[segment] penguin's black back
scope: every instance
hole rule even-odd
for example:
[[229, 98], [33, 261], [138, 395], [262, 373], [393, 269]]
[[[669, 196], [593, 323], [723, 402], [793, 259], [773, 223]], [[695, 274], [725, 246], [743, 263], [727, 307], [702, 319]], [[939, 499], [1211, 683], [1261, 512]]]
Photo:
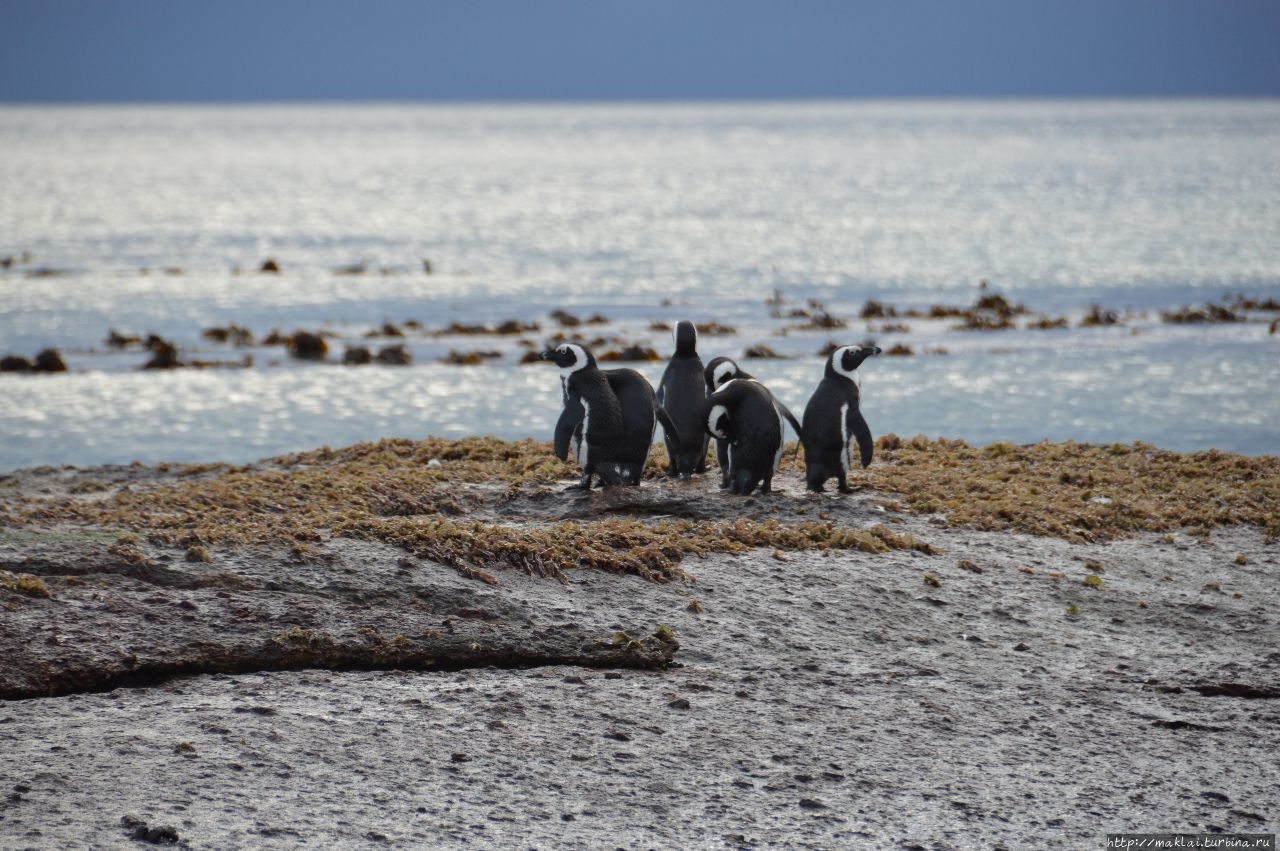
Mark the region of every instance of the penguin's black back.
[[773, 397], [763, 385], [751, 379], [737, 379], [729, 382], [704, 402], [708, 430], [715, 425], [713, 418], [721, 405], [727, 411], [729, 452], [729, 487], [733, 492], [747, 494], [763, 482], [763, 490], [768, 490], [781, 452], [783, 436], [781, 416]]
[[678, 442], [667, 440], [667, 447], [673, 473], [677, 472], [686, 476], [705, 467], [706, 450], [709, 438], [702, 423], [702, 408], [707, 395], [703, 364], [696, 350], [696, 330], [691, 322], [681, 321], [676, 326], [676, 350], [666, 367], [659, 383], [658, 398], [666, 412], [675, 425], [681, 438]]
[[647, 379], [636, 370], [622, 368], [603, 371], [609, 387], [618, 400], [622, 435], [615, 457], [620, 463], [635, 465], [636, 481], [650, 451], [655, 427], [655, 394]]

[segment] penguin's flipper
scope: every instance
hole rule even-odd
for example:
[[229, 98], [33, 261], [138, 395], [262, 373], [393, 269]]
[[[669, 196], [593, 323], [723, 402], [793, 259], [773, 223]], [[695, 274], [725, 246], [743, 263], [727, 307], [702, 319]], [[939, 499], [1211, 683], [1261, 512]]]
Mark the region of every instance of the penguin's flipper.
[[562, 460], [567, 460], [570, 446], [574, 434], [584, 417], [584, 410], [580, 402], [567, 400], [556, 425], [554, 435], [554, 450], [556, 457]]
[[681, 440], [678, 429], [669, 415], [664, 408], [659, 405], [655, 407], [655, 413], [658, 420], [662, 425], [665, 434], [668, 439], [673, 440], [676, 445], [680, 444]]
[[860, 411], [855, 407], [851, 407], [846, 416], [846, 433], [854, 437], [859, 447], [861, 464], [865, 468], [871, 463], [873, 452], [873, 442], [870, 430]]

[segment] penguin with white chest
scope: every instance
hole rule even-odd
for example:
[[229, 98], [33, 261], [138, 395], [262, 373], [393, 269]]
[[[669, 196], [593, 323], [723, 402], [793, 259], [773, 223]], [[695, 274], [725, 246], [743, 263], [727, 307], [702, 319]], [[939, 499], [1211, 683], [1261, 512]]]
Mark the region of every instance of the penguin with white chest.
[[[730, 382], [736, 379], [753, 382], [761, 387], [772, 402], [778, 416], [783, 417], [790, 422], [798, 436], [802, 433], [801, 424], [787, 407], [775, 398], [766, 387], [751, 375], [741, 369], [735, 361], [726, 357], [716, 357], [707, 363], [704, 373], [704, 380], [708, 398]], [[708, 431], [716, 438], [716, 450], [717, 460], [721, 470], [721, 489], [731, 488], [731, 474], [730, 441], [716, 434], [714, 429], [707, 427]]]
[[785, 407], [776, 400], [764, 385], [754, 379], [738, 378], [729, 381], [704, 401], [705, 430], [724, 444], [726, 458], [723, 477], [731, 493], [747, 495], [759, 487], [762, 493], [771, 493], [771, 482], [780, 462], [783, 449], [783, 415], [790, 420], [797, 433], [803, 436], [800, 425]]
[[877, 347], [845, 346], [836, 349], [827, 359], [824, 376], [807, 403], [804, 413], [802, 442], [805, 450], [806, 468], [806, 485], [809, 491], [822, 492], [824, 484], [829, 478], [836, 477], [839, 493], [852, 493], [846, 479], [852, 463], [852, 442], [856, 442], [862, 467], [867, 467], [872, 460], [873, 446], [870, 430], [860, 410], [860, 391], [854, 370], [867, 358], [881, 353]]
[[590, 490], [593, 476], [598, 475], [605, 485], [622, 483], [622, 474], [619, 464], [618, 451], [624, 441], [624, 424], [620, 403], [605, 374], [598, 368], [595, 358], [585, 347], [569, 343], [541, 353], [539, 358], [553, 361], [560, 367], [563, 407], [554, 432], [554, 448], [556, 456], [565, 461], [572, 446], [582, 471], [579, 487]]
[[673, 331], [675, 350], [662, 375], [657, 393], [657, 400], [678, 429], [679, 439], [673, 439], [669, 431], [665, 436], [665, 447], [669, 458], [668, 473], [686, 480], [694, 473], [705, 472], [709, 436], [703, 427], [702, 410], [707, 394], [703, 364], [697, 352], [697, 331], [694, 323], [686, 320], [678, 321]]

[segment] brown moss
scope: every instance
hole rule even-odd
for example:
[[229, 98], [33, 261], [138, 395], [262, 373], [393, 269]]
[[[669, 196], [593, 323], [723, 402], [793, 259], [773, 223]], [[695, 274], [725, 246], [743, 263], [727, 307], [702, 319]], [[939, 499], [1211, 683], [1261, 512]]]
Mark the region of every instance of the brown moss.
[[743, 359], [777, 359], [783, 357], [770, 347], [763, 344], [759, 344], [747, 348], [743, 353]]
[[724, 325], [715, 321], [704, 323], [698, 323], [694, 325], [699, 334], [707, 336], [731, 336], [737, 334], [737, 329], [731, 326]]
[[32, 597], [49, 598], [51, 594], [41, 577], [26, 573], [16, 573], [0, 569], [0, 591], [6, 591]]
[[910, 346], [902, 343], [896, 343], [885, 351], [885, 356], [911, 356], [915, 353]]
[[[1280, 459], [1271, 456], [1251, 457], [1211, 450], [1186, 454], [1164, 451], [1144, 444], [1097, 446], [1073, 443], [1043, 443], [1025, 446], [995, 444], [978, 450], [961, 441], [929, 440], [921, 436], [905, 441], [893, 434], [879, 438], [877, 486], [896, 493], [912, 511], [943, 514], [952, 525], [994, 530], [1008, 529], [1081, 541], [1106, 540], [1141, 531], [1161, 531], [1245, 524], [1263, 527], [1271, 538], [1280, 535]], [[1108, 503], [1092, 501], [1101, 494], [1109, 497]]]

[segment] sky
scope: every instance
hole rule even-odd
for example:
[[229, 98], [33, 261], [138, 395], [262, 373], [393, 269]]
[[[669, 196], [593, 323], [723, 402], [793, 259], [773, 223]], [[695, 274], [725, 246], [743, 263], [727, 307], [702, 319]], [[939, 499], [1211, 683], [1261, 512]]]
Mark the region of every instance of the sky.
[[469, 100], [764, 99], [898, 97], [1280, 96], [1280, 0], [646, 0], [35, 0], [0, 0], [5, 44], [0, 49], [0, 102], [230, 102], [296, 100]]

